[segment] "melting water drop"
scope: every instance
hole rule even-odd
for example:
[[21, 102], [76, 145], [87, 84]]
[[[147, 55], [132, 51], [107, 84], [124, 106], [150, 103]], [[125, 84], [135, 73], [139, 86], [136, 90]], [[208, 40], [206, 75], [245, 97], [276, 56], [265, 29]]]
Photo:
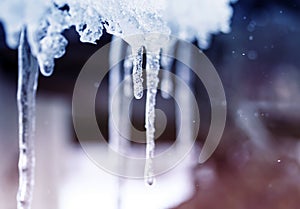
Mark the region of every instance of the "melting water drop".
[[54, 70], [54, 61], [50, 59], [45, 60], [41, 61], [39, 58], [39, 64], [41, 73], [45, 76], [48, 76], [52, 75], [52, 74]]
[[35, 119], [35, 101], [37, 85], [38, 71], [38, 66], [37, 61], [31, 54], [29, 45], [27, 41], [26, 31], [24, 28], [21, 33], [20, 42], [18, 51], [19, 55], [18, 59], [19, 67], [17, 100], [18, 104], [19, 124], [19, 170], [19, 187], [17, 197], [17, 203], [18, 209], [30, 209], [34, 184], [34, 174], [35, 162], [34, 141]]
[[149, 177], [146, 179], [147, 185], [152, 186], [154, 184], [155, 180], [153, 176], [151, 177]]
[[137, 99], [141, 99], [143, 95], [143, 80], [142, 75], [143, 71], [142, 66], [143, 55], [144, 47], [140, 47], [137, 51], [133, 50], [133, 57], [134, 55], [133, 62], [133, 81], [134, 97]]
[[40, 41], [41, 47], [41, 52], [37, 56], [41, 72], [44, 76], [50, 76], [53, 72], [55, 63], [53, 58], [60, 58], [65, 52], [65, 48], [68, 42], [61, 34], [53, 34], [53, 35], [45, 37]]
[[153, 167], [153, 163], [155, 144], [154, 140], [155, 128], [154, 124], [155, 122], [155, 112], [156, 98], [158, 82], [159, 82], [158, 75], [160, 69], [160, 65], [159, 63], [160, 59], [160, 55], [159, 51], [155, 52], [147, 52], [147, 63], [146, 67], [147, 79], [147, 86], [146, 109], [145, 117], [146, 139], [146, 156], [145, 175], [145, 179], [148, 184], [151, 185], [153, 184], [154, 174]]

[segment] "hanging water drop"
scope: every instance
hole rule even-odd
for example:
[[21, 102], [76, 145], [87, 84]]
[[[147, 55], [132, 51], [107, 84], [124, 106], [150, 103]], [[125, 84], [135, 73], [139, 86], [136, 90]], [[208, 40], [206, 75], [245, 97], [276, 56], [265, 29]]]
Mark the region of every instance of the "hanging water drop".
[[146, 59], [147, 64], [146, 68], [147, 80], [147, 85], [146, 108], [145, 118], [146, 138], [146, 156], [145, 175], [145, 179], [148, 184], [151, 185], [153, 184], [154, 178], [153, 160], [154, 156], [155, 144], [154, 140], [155, 128], [154, 124], [155, 122], [155, 113], [156, 97], [158, 82], [159, 82], [158, 75], [160, 68], [159, 62], [160, 60], [160, 55], [159, 51], [157, 52], [147, 52], [147, 61]]
[[134, 97], [137, 99], [141, 99], [143, 95], [143, 81], [142, 74], [143, 70], [142, 68], [143, 52], [143, 48], [145, 47], [140, 47], [137, 51], [133, 50], [133, 71], [132, 78], [133, 76], [133, 81]]
[[45, 76], [48, 76], [52, 75], [52, 74], [54, 70], [54, 60], [52, 59], [47, 59], [47, 58], [44, 60], [38, 59], [41, 73]]
[[155, 180], [153, 176], [152, 176], [150, 177], [149, 177], [146, 179], [147, 185], [152, 186], [154, 184], [154, 180]]

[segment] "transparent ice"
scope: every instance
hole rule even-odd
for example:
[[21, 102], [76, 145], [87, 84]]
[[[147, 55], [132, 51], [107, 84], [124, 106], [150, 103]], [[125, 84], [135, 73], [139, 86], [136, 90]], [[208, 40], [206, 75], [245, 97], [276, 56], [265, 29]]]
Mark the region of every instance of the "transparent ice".
[[143, 95], [143, 80], [142, 75], [143, 71], [142, 67], [143, 55], [144, 48], [142, 47], [135, 52], [133, 52], [134, 59], [133, 62], [133, 74], [132, 72], [133, 80], [133, 85], [134, 97], [137, 99], [141, 99]]
[[19, 175], [19, 188], [17, 196], [18, 204], [18, 209], [31, 209], [31, 202], [34, 185], [35, 154], [34, 147], [35, 119], [35, 98], [37, 85], [38, 71], [38, 67], [36, 59], [32, 55], [27, 41], [26, 34], [26, 29], [22, 30], [20, 39], [18, 63], [19, 65], [19, 72], [18, 89], [17, 96], [19, 115]]
[[[21, 64], [36, 59], [41, 73], [45, 76], [49, 76], [53, 73], [55, 60], [63, 55], [68, 42], [61, 32], [73, 26], [80, 36], [80, 42], [96, 43], [100, 38], [105, 28], [108, 33], [120, 37], [128, 43], [133, 50], [133, 76], [134, 96], [138, 99], [143, 96], [142, 73], [142, 52], [147, 51], [147, 89], [146, 108], [146, 134], [147, 138], [145, 176], [149, 184], [153, 183], [154, 174], [152, 161], [154, 156], [155, 112], [155, 105], [158, 82], [159, 62], [160, 58], [159, 51], [168, 42], [168, 38], [162, 39], [160, 35], [150, 35], [153, 34], [174, 35], [189, 41], [197, 40], [198, 44], [201, 48], [207, 48], [212, 34], [216, 34], [220, 32], [229, 32], [229, 26], [232, 10], [230, 4], [236, 2], [232, 0], [188, 0], [184, 1], [178, 0], [169, 1], [165, 0], [94, 0], [84, 0], [0, 0], [0, 20], [3, 24], [6, 34], [6, 44], [13, 49], [20, 45], [19, 55], [20, 59], [19, 72], [19, 84], [18, 93], [20, 125], [20, 142], [27, 135], [33, 138], [35, 95], [36, 84], [33, 78], [38, 77], [34, 67], [25, 66]], [[24, 144], [20, 143], [20, 165], [29, 166], [30, 175], [20, 168], [19, 209], [23, 201], [30, 203], [34, 177], [33, 169], [34, 165], [33, 151], [33, 141], [27, 141], [32, 144], [26, 147], [26, 152], [22, 151]], [[171, 80], [164, 75], [161, 86], [166, 92], [165, 98], [173, 89]], [[166, 70], [169, 66], [173, 59], [162, 56], [162, 62]], [[120, 81], [120, 75], [112, 74], [110, 79], [113, 86]], [[24, 34], [19, 38], [22, 29], [26, 29], [26, 38]], [[30, 78], [30, 82], [24, 83], [24, 78]], [[124, 93], [128, 94], [128, 84]], [[24, 103], [20, 102], [27, 100], [30, 94], [30, 99]], [[28, 46], [27, 53], [23, 51]], [[28, 93], [22, 93], [25, 88]], [[29, 133], [26, 128], [23, 127], [29, 127]], [[138, 39], [135, 35], [140, 35]], [[110, 138], [114, 138], [112, 133]], [[173, 50], [171, 46], [170, 53]]]
[[146, 131], [147, 129], [146, 136], [146, 156], [145, 175], [145, 179], [148, 184], [152, 186], [154, 179], [153, 162], [155, 146], [155, 125], [154, 127], [155, 119], [155, 112], [156, 98], [158, 83], [159, 82], [158, 75], [160, 68], [159, 61], [160, 63], [160, 51], [154, 52], [147, 52], [147, 65], [146, 69], [147, 79], [147, 91], [146, 104], [145, 123]]

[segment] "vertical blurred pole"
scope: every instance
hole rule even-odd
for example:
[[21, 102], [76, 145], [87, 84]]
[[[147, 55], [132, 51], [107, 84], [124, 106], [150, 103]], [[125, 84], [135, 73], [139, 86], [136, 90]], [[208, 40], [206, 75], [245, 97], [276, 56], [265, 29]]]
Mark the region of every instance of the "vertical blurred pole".
[[171, 39], [166, 47], [162, 49], [161, 62], [161, 66], [163, 69], [161, 72], [161, 85], [160, 83], [161, 89], [161, 95], [164, 99], [168, 99], [171, 97], [173, 90], [173, 83], [172, 79], [169, 75], [170, 71], [171, 72], [174, 59], [175, 48], [176, 43], [176, 39]]
[[[184, 147], [192, 143], [193, 137], [193, 112], [194, 109], [191, 94], [185, 92], [185, 88], [178, 81], [174, 91], [175, 96], [175, 100], [177, 103], [175, 110], [176, 116], [176, 123], [177, 141], [176, 145], [178, 151], [185, 150]], [[176, 63], [176, 74], [179, 78], [183, 80], [183, 82], [191, 88], [191, 84], [192, 76], [189, 68], [178, 61]], [[177, 56], [182, 58], [179, 60], [188, 60], [189, 63], [193, 62], [192, 58], [191, 49], [185, 46], [191, 46], [178, 42], [177, 51]]]
[[17, 203], [18, 209], [30, 209], [31, 207], [32, 198], [34, 183], [35, 157], [34, 145], [35, 119], [35, 104], [38, 74], [38, 67], [37, 60], [32, 56], [29, 45], [27, 39], [26, 33], [26, 29], [23, 29], [21, 33], [19, 46], [18, 53], [18, 83], [17, 100], [18, 104], [19, 124], [19, 165], [18, 163], [19, 171], [19, 188], [17, 196]]
[[[108, 96], [109, 104], [108, 102], [109, 108], [108, 106], [109, 114], [109, 125], [108, 123], [109, 131], [109, 146], [117, 151], [119, 147], [119, 136], [117, 124], [114, 124], [118, 122], [119, 121], [114, 121], [114, 119], [112, 113], [113, 111], [115, 116], [120, 116], [121, 98], [120, 92], [116, 90], [119, 84], [120, 86], [121, 80], [121, 71], [119, 66], [119, 62], [116, 66], [113, 66], [113, 63], [117, 63], [122, 52], [123, 45], [121, 41], [119, 40], [113, 40], [111, 44], [111, 46], [109, 56], [110, 69], [109, 74], [109, 78], [108, 87], [109, 91]], [[112, 101], [115, 100], [115, 102]]]
[[[120, 39], [116, 39], [112, 41], [110, 50], [109, 59], [110, 65], [108, 89], [109, 89], [109, 137], [109, 145], [113, 152], [117, 152], [119, 156], [121, 152], [126, 149], [126, 145], [127, 141], [123, 136], [124, 132], [127, 132], [126, 128], [130, 121], [127, 122], [127, 111], [123, 110], [124, 104], [123, 104], [126, 99], [123, 91], [117, 90], [121, 84], [122, 80], [123, 65], [122, 67], [121, 62], [125, 56], [127, 48], [125, 42]], [[121, 200], [122, 192], [123, 181], [119, 176], [118, 180], [117, 197], [117, 208], [120, 209], [122, 204], [122, 198]], [[115, 155], [111, 155], [113, 162], [117, 167], [121, 174], [123, 169], [125, 169], [124, 163], [121, 158], [113, 159]], [[117, 66], [113, 66], [114, 63]]]
[[[125, 47], [125, 51], [126, 55], [123, 66], [124, 77], [123, 81], [124, 83], [122, 95], [121, 116], [121, 121], [126, 121], [120, 125], [121, 139], [120, 143], [121, 147], [118, 149], [124, 154], [125, 154], [129, 151], [130, 147], [131, 127], [131, 123], [130, 118], [132, 113], [132, 109], [130, 105], [130, 103], [133, 98], [133, 82], [132, 77], [133, 63], [133, 59], [131, 53], [131, 47], [127, 46], [129, 47]], [[122, 163], [123, 168], [121, 169], [125, 169], [125, 163]]]

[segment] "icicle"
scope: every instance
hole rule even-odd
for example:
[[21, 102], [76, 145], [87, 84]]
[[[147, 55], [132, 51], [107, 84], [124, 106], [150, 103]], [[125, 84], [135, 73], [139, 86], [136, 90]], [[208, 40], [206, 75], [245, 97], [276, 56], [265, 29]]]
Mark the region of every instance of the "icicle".
[[24, 28], [21, 33], [20, 42], [18, 51], [19, 55], [18, 60], [19, 65], [18, 84], [18, 89], [17, 96], [19, 116], [19, 165], [18, 163], [19, 171], [19, 187], [17, 197], [17, 203], [18, 209], [30, 209], [34, 184], [34, 175], [35, 161], [34, 142], [35, 120], [35, 100], [37, 84], [38, 72], [38, 68], [37, 61], [31, 54], [29, 45], [27, 41], [26, 31]]
[[47, 76], [49, 76], [53, 74], [54, 68], [54, 60], [50, 58], [51, 59], [49, 59], [45, 61], [39, 61], [40, 70], [42, 74], [42, 75]]
[[137, 50], [133, 49], [133, 81], [134, 97], [137, 99], [141, 99], [143, 95], [143, 82], [142, 73], [143, 69], [142, 68], [143, 52], [144, 47], [141, 47]]
[[159, 82], [158, 75], [160, 68], [159, 61], [160, 63], [160, 55], [159, 51], [154, 53], [149, 51], [147, 54], [147, 65], [146, 69], [147, 79], [147, 86], [146, 109], [145, 117], [146, 139], [146, 156], [145, 175], [145, 179], [148, 184], [151, 185], [154, 183], [154, 176], [153, 163], [155, 144], [154, 140], [155, 128], [154, 124], [155, 122], [155, 113], [156, 97], [158, 82]]

